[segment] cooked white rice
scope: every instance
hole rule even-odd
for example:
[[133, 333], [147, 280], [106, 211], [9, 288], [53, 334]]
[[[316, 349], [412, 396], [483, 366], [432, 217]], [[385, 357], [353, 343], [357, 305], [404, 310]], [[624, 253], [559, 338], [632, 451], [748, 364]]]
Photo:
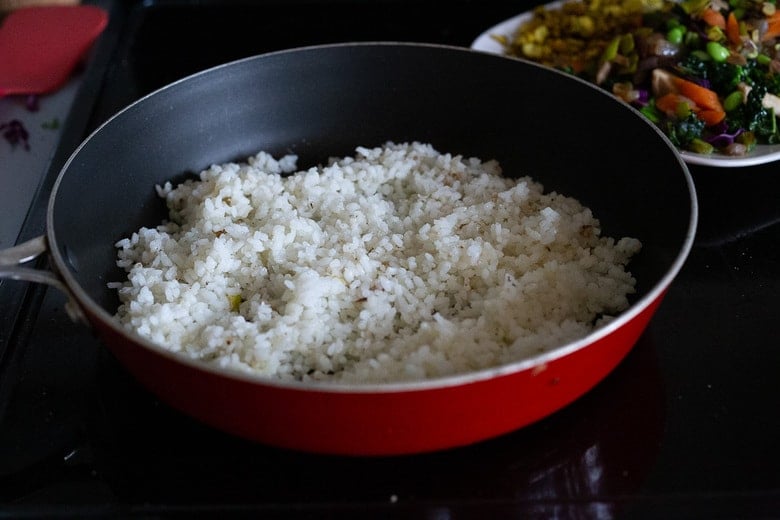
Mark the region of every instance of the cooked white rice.
[[599, 221], [576, 200], [553, 192], [544, 194], [542, 186], [528, 177], [515, 180], [502, 176], [499, 163], [437, 152], [430, 144], [388, 144], [378, 148], [357, 148], [355, 156], [331, 160], [328, 165], [295, 172], [297, 156], [276, 159], [263, 151], [242, 164], [214, 165], [200, 174], [200, 180], [157, 188], [170, 209], [170, 220], [153, 229], [143, 228], [117, 243], [118, 265], [128, 270], [127, 282], [114, 284], [122, 303], [116, 316], [126, 327], [174, 352], [221, 366], [284, 379], [365, 382], [408, 381], [460, 373], [520, 360], [587, 335], [604, 318], [626, 309], [636, 281], [624, 267], [641, 246], [637, 239], [601, 237]]

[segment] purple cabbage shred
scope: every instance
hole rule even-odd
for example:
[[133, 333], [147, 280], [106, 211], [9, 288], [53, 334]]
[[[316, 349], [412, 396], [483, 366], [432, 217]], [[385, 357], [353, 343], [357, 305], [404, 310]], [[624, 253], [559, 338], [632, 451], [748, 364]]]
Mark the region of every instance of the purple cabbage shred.
[[31, 94], [26, 97], [25, 101], [25, 105], [28, 111], [33, 112], [37, 112], [40, 107], [40, 100], [39, 95]]
[[650, 98], [649, 93], [647, 89], [637, 89], [637, 97], [634, 101], [634, 104], [639, 107], [645, 107], [648, 103]]
[[717, 149], [724, 148], [729, 145], [733, 143], [736, 138], [743, 132], [742, 128], [737, 129], [734, 133], [728, 133], [725, 128], [721, 132], [716, 134], [706, 139], [707, 142]]
[[0, 124], [0, 133], [2, 133], [3, 138], [10, 143], [12, 147], [15, 147], [20, 144], [25, 150], [30, 150], [29, 139], [29, 133], [21, 121], [14, 119], [13, 120]]

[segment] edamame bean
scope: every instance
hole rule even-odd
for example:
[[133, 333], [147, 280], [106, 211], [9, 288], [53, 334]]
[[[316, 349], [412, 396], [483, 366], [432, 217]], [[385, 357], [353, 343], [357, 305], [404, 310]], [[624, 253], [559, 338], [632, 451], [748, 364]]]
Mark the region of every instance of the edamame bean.
[[723, 101], [723, 108], [728, 112], [733, 110], [737, 108], [742, 104], [743, 100], [743, 95], [741, 91], [737, 90], [729, 94]]
[[707, 42], [706, 48], [707, 52], [714, 61], [718, 62], [722, 62], [726, 60], [729, 56], [729, 50], [725, 47], [719, 43], [714, 41]]
[[681, 44], [683, 40], [684, 32], [678, 25], [677, 27], [674, 27], [667, 32], [667, 40], [671, 43], [675, 45]]

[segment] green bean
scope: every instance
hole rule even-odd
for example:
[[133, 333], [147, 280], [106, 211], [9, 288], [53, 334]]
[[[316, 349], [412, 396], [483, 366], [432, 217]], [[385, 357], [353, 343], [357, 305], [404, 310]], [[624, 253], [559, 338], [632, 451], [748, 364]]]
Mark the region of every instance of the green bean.
[[692, 151], [696, 153], [704, 154], [708, 154], [712, 153], [714, 149], [713, 145], [702, 140], [697, 138], [695, 138], [688, 144], [688, 148]]
[[710, 61], [711, 57], [705, 52], [699, 49], [694, 49], [696, 50], [691, 51], [691, 54], [695, 56], [702, 61]]
[[658, 110], [655, 106], [651, 105], [646, 105], [640, 109], [640, 112], [651, 121], [654, 123], [659, 123], [661, 120], [661, 116]]
[[685, 102], [679, 102], [676, 108], [675, 114], [678, 119], [686, 119], [692, 112], [691, 108], [689, 104]]
[[750, 131], [744, 131], [737, 137], [736, 141], [740, 143], [745, 145], [748, 149], [752, 149], [756, 144], [756, 137], [754, 132]]
[[605, 48], [601, 58], [602, 62], [612, 61], [617, 55], [621, 38], [618, 36], [611, 40]]
[[635, 50], [635, 41], [632, 33], [628, 33], [620, 36], [619, 47], [619, 52], [624, 55], [628, 55]]

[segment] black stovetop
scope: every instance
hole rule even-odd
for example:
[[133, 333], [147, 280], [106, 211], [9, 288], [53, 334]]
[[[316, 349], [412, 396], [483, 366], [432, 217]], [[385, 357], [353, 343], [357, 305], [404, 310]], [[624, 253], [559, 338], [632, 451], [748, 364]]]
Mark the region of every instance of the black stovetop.
[[[71, 323], [64, 312], [64, 295], [41, 286], [3, 281], [0, 291], [0, 517], [188, 517], [204, 515], [298, 518], [348, 517], [373, 518], [780, 518], [780, 342], [775, 331], [780, 313], [780, 165], [734, 169], [691, 167], [700, 202], [700, 227], [692, 253], [647, 330], [625, 361], [593, 391], [555, 415], [517, 432], [472, 446], [426, 455], [383, 458], [328, 457], [289, 452], [244, 441], [210, 429], [167, 407], [139, 386], [85, 327]], [[20, 233], [20, 240], [43, 234], [47, 195], [62, 163], [86, 134], [127, 103], [179, 77], [237, 58], [288, 47], [349, 40], [407, 40], [468, 46], [483, 30], [531, 6], [522, 2], [311, 1], [285, 2], [101, 2], [111, 10], [112, 22], [93, 52], [58, 147]]]

